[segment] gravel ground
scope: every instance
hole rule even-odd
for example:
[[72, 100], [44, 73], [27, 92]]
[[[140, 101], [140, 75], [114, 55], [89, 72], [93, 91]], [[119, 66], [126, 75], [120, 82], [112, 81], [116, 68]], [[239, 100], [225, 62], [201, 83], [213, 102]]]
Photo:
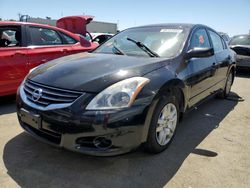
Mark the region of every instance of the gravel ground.
[[[22, 131], [18, 124], [15, 111], [15, 104], [14, 97], [5, 97], [0, 99], [0, 188], [21, 187], [97, 187], [107, 188], [114, 187], [178, 187], [185, 188], [216, 187], [220, 188], [222, 187], [249, 188], [250, 182], [250, 103], [250, 72], [240, 73], [236, 79], [231, 93], [232, 97], [228, 100], [212, 99], [204, 103], [195, 110], [186, 115], [178, 128], [177, 133], [170, 147], [164, 152], [157, 155], [150, 155], [140, 150], [127, 154], [115, 157], [96, 157], [88, 156], [54, 148], [45, 144], [38, 142]], [[244, 100], [238, 98], [235, 96], [241, 96]]]

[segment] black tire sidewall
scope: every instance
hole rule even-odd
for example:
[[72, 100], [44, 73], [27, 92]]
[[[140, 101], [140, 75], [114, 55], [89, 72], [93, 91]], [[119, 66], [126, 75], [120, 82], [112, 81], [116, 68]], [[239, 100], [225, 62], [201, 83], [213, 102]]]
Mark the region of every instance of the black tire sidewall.
[[230, 88], [229, 93], [227, 93], [227, 87], [229, 76], [232, 75], [232, 80], [233, 78], [233, 77], [232, 73], [233, 75], [232, 71], [230, 71], [227, 77], [225, 87], [223, 93], [222, 98], [226, 99], [228, 96], [231, 90], [232, 82]]
[[[229, 78], [230, 73], [232, 76], [232, 80], [233, 78], [233, 74], [232, 70], [231, 70], [228, 75], [226, 79], [226, 84], [225, 82], [224, 90], [217, 95], [219, 97], [217, 98], [226, 99], [227, 98], [231, 90], [231, 87], [228, 94], [227, 92], [226, 94], [227, 90], [226, 92], [227, 82]], [[232, 87], [232, 82], [231, 85]]]
[[[226, 82], [225, 91], [224, 90], [225, 94], [225, 96], [226, 98], [229, 94], [231, 90], [233, 78], [233, 75], [232, 71], [230, 71], [227, 78]], [[231, 74], [231, 80], [232, 78], [230, 88], [228, 94], [227, 92], [227, 88], [228, 80]]]

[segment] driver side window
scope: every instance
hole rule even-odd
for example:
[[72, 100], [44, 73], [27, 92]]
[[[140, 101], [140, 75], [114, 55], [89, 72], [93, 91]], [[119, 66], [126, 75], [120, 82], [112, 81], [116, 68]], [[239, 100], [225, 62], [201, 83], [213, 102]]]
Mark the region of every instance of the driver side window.
[[20, 47], [21, 45], [21, 30], [19, 26], [13, 26], [9, 27], [3, 26], [4, 27], [0, 27], [0, 47]]
[[190, 39], [190, 44], [189, 49], [198, 48], [210, 48], [211, 46], [209, 42], [209, 39], [207, 33], [205, 29], [197, 29], [193, 34], [191, 40]]

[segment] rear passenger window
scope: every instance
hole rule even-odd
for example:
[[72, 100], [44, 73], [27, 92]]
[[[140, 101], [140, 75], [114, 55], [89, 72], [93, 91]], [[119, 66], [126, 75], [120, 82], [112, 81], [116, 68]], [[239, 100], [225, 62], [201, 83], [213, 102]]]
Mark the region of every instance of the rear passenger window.
[[222, 40], [220, 36], [214, 32], [209, 30], [209, 32], [213, 45], [215, 53], [216, 52], [224, 51], [223, 50], [224, 48], [223, 47]]
[[224, 38], [220, 39], [222, 40], [224, 50], [225, 49], [227, 49], [227, 45]]
[[42, 28], [36, 27], [30, 27], [30, 33], [31, 41], [31, 45], [58, 45], [62, 44], [62, 41], [60, 37], [56, 31], [49, 29]]
[[73, 44], [77, 43], [77, 41], [71, 37], [61, 32], [61, 34], [67, 43], [68, 44]]
[[193, 34], [191, 39], [189, 48], [191, 49], [194, 48], [209, 48], [211, 47], [209, 41], [207, 33], [205, 29], [197, 29]]

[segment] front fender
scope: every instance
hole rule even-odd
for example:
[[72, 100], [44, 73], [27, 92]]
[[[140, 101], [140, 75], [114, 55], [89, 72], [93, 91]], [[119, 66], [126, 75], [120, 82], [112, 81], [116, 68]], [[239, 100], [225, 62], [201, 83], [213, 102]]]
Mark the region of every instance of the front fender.
[[154, 98], [161, 94], [166, 88], [170, 89], [172, 88], [179, 89], [183, 95], [184, 109], [186, 108], [187, 101], [188, 91], [187, 87], [184, 81], [180, 79], [176, 73], [172, 70], [167, 67], [169, 66], [167, 66], [151, 72], [143, 76], [145, 77], [149, 79], [150, 79], [150, 84], [146, 85], [144, 89], [142, 90], [146, 91], [150, 91], [153, 95], [154, 93]]
[[145, 127], [143, 130], [142, 139], [142, 143], [146, 142], [149, 128], [151, 123], [152, 116], [155, 108], [162, 93], [169, 89], [173, 92], [173, 89], [179, 89], [181, 92], [183, 99], [183, 109], [180, 110], [185, 112], [187, 101], [186, 97], [187, 93], [187, 88], [182, 80], [178, 78], [177, 74], [176, 74], [167, 67], [164, 67], [144, 75], [146, 78], [150, 79], [150, 83], [146, 85], [143, 89], [142, 93], [140, 93], [140, 96], [147, 96], [151, 95], [151, 100], [147, 113], [145, 121]]

